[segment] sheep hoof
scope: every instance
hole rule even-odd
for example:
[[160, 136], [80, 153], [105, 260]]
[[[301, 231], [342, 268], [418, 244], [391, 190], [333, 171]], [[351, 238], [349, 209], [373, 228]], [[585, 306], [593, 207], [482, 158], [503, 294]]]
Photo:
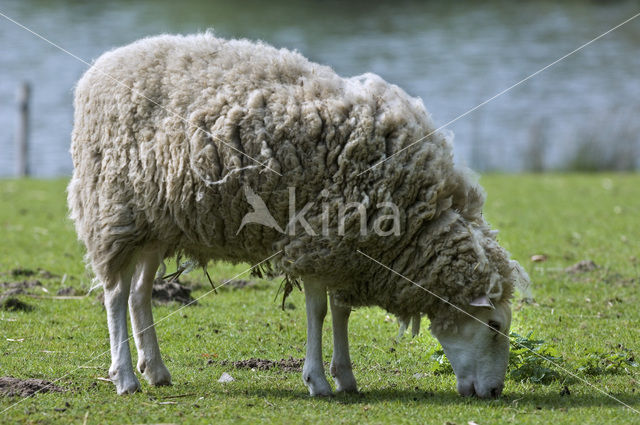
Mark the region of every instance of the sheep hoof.
[[336, 381], [336, 392], [351, 393], [359, 393], [355, 380], [354, 379], [352, 383], [343, 384], [339, 383]]
[[350, 364], [346, 366], [340, 366], [332, 361], [330, 368], [331, 374], [334, 379], [336, 386], [336, 392], [358, 393], [356, 381], [351, 368]]
[[140, 389], [140, 384], [137, 378], [133, 374], [123, 379], [119, 379], [114, 381], [118, 395], [130, 394], [134, 393]]
[[321, 396], [330, 396], [333, 394], [330, 386], [324, 374], [317, 374], [317, 376], [313, 377], [309, 374], [305, 373], [303, 377], [304, 381], [308, 388], [309, 392], [312, 397]]
[[145, 371], [144, 376], [147, 381], [150, 385], [157, 386], [165, 386], [172, 385], [171, 377], [170, 373], [164, 364], [161, 363], [160, 365], [154, 368], [147, 367]]
[[310, 385], [309, 388], [310, 396], [315, 397], [329, 397], [333, 395], [333, 393], [330, 387], [327, 382], [327, 388], [317, 389], [312, 390]]

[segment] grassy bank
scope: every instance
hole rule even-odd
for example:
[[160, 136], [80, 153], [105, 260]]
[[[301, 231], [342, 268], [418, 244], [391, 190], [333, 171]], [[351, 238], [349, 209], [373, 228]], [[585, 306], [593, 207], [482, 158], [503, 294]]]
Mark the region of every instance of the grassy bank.
[[[277, 367], [266, 370], [234, 367], [230, 362], [255, 358], [275, 360], [304, 357], [305, 327], [303, 294], [294, 290], [284, 311], [274, 299], [279, 283], [260, 280], [242, 289], [225, 288], [200, 300], [197, 306], [184, 308], [158, 324], [159, 341], [174, 381], [173, 387], [151, 388], [144, 381], [142, 391], [132, 396], [118, 397], [111, 383], [104, 381], [109, 364], [105, 311], [93, 293], [83, 298], [92, 281], [82, 262], [83, 251], [66, 216], [65, 181], [0, 181], [0, 282], [6, 292], [8, 283], [33, 282], [14, 298], [33, 308], [27, 311], [0, 310], [0, 376], [54, 380], [66, 392], [51, 392], [26, 399], [0, 396], [0, 411], [20, 402], [0, 415], [1, 423], [111, 423], [205, 423], [240, 422], [413, 423], [444, 424], [546, 423], [563, 424], [639, 423], [639, 415], [563, 371], [548, 385], [508, 378], [503, 397], [489, 402], [457, 396], [454, 375], [433, 373], [430, 352], [437, 344], [426, 330], [417, 338], [394, 341], [398, 325], [379, 309], [358, 309], [351, 317], [352, 361], [362, 394], [311, 400], [298, 372]], [[535, 304], [515, 303], [512, 329], [523, 336], [531, 331], [553, 349], [563, 367], [640, 411], [640, 368], [626, 364], [606, 371], [607, 361], [615, 352], [640, 353], [640, 280], [640, 175], [571, 175], [511, 176], [491, 175], [481, 179], [488, 193], [486, 217], [500, 232], [500, 240], [532, 275]], [[230, 278], [247, 267], [218, 264], [209, 269], [215, 282]], [[204, 295], [210, 287], [196, 270], [185, 278], [198, 287], [193, 296]], [[595, 270], [568, 274], [564, 269], [582, 260], [591, 260], [598, 266]], [[176, 304], [154, 306], [156, 321], [181, 308]], [[325, 326], [325, 359], [330, 360], [330, 326]], [[232, 375], [236, 381], [224, 384], [217, 382], [223, 371]], [[56, 295], [60, 289], [70, 287], [74, 297]], [[546, 255], [546, 261], [531, 263], [532, 255]]]

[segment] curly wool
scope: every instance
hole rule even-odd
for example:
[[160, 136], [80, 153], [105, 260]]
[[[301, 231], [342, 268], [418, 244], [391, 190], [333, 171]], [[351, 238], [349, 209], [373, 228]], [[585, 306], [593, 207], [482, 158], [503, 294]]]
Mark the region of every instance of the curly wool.
[[[87, 246], [87, 257], [97, 277], [106, 285], [115, 285], [117, 272], [131, 262], [140, 248], [151, 243], [165, 247], [165, 257], [181, 252], [205, 264], [210, 260], [256, 263], [282, 249], [273, 266], [291, 276], [320, 276], [330, 280], [329, 288], [341, 302], [352, 306], [378, 305], [400, 316], [422, 313], [430, 316], [433, 326], [451, 326], [460, 313], [423, 290], [365, 258], [359, 250], [456, 305], [466, 306], [469, 300], [499, 286], [498, 303], [510, 300], [518, 268], [510, 262], [482, 217], [483, 191], [466, 170], [454, 167], [449, 134], [437, 130], [421, 101], [372, 74], [342, 79], [329, 68], [311, 62], [295, 52], [245, 40], [224, 40], [207, 33], [189, 36], [164, 35], [145, 39], [102, 55], [78, 82], [75, 94], [75, 112], [71, 151], [75, 169], [68, 190], [69, 206], [79, 237]], [[243, 216], [251, 210], [242, 189], [247, 185], [262, 198], [276, 221], [282, 225], [289, 221], [289, 187], [295, 187], [295, 211], [312, 202], [305, 217], [316, 233], [326, 224], [331, 232], [313, 236], [300, 228], [295, 235], [283, 234], [272, 228], [249, 224], [237, 234]], [[374, 221], [386, 212], [378, 208], [380, 202], [393, 202], [400, 209], [400, 235], [380, 236], [373, 231]], [[343, 234], [338, 234], [337, 212], [352, 201], [363, 204], [366, 210], [367, 234], [360, 232], [360, 216], [356, 208], [346, 211]], [[328, 224], [322, 221], [325, 209], [329, 214]], [[282, 174], [276, 174], [251, 158]], [[390, 158], [373, 169], [369, 167]]]

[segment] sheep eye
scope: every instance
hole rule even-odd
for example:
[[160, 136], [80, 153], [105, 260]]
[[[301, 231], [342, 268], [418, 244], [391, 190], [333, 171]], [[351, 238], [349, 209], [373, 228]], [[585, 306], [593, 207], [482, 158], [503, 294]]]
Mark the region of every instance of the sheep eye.
[[489, 327], [496, 331], [500, 331], [501, 326], [499, 325], [501, 324], [495, 321], [491, 320], [488, 323]]

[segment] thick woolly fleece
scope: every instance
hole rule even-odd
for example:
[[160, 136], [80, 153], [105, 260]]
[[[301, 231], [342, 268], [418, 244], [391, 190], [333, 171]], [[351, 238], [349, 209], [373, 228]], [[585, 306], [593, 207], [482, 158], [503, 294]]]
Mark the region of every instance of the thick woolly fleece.
[[[164, 35], [145, 39], [102, 55], [80, 80], [75, 91], [75, 118], [71, 151], [75, 168], [67, 198], [80, 240], [86, 244], [88, 260], [100, 281], [107, 286], [115, 284], [119, 270], [135, 260], [136, 252], [149, 243], [166, 247], [165, 257], [180, 253], [206, 264], [210, 259], [255, 263], [283, 249], [272, 265], [291, 276], [321, 276], [330, 281], [329, 289], [342, 302], [351, 306], [378, 305], [404, 318], [417, 313], [427, 314], [435, 327], [452, 326], [461, 314], [429, 293], [365, 258], [358, 249], [463, 309], [471, 299], [491, 291], [494, 302], [509, 302], [515, 282], [527, 276], [499, 245], [481, 214], [485, 194], [468, 172], [453, 165], [450, 135], [436, 129], [421, 100], [408, 96], [404, 91], [372, 74], [342, 79], [329, 68], [311, 62], [295, 52], [245, 40], [224, 40], [207, 33], [189, 36]], [[252, 210], [245, 197], [245, 185], [261, 197], [282, 229], [290, 220], [290, 188], [295, 188], [295, 212], [312, 202], [304, 216], [317, 235], [310, 235], [299, 223], [294, 236], [261, 225], [248, 224], [236, 235], [244, 215]], [[376, 220], [392, 211], [377, 204], [392, 201], [400, 210], [400, 235], [381, 236], [373, 229]], [[361, 232], [359, 210], [347, 208], [343, 235], [338, 234], [338, 208], [354, 201], [366, 207], [366, 235]], [[366, 172], [361, 173], [386, 157], [391, 159]], [[248, 157], [256, 159], [282, 175], [273, 172]], [[427, 135], [419, 144], [400, 150]], [[330, 231], [322, 235], [323, 225]]]

